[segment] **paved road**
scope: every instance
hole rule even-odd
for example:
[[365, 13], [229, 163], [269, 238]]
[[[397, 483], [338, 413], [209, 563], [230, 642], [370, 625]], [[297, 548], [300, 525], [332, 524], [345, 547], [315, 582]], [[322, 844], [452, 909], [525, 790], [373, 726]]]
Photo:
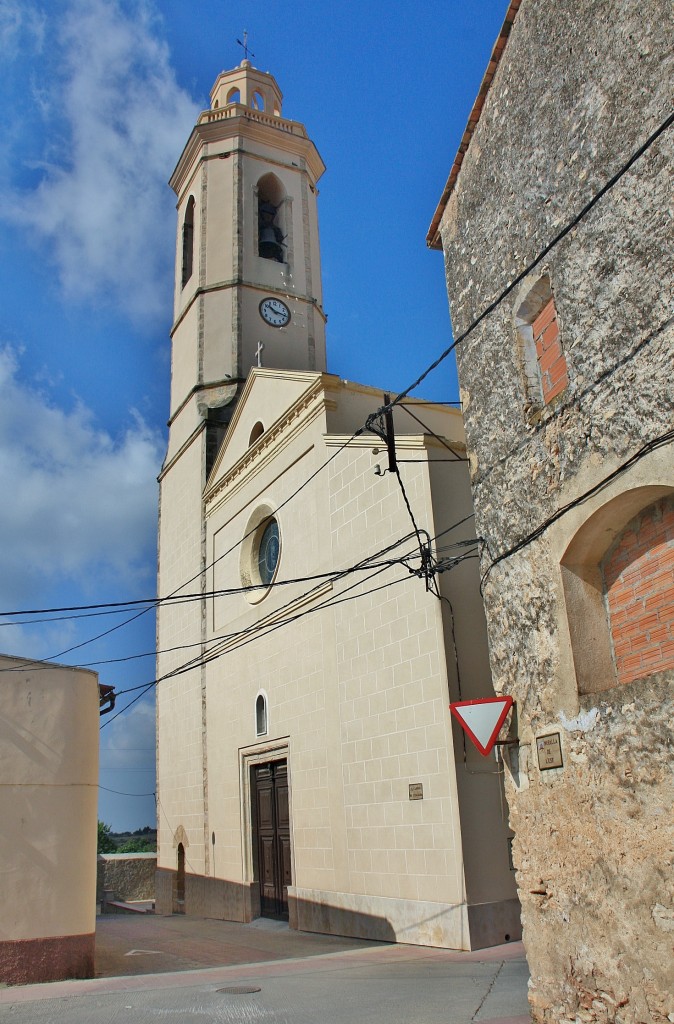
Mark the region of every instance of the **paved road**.
[[469, 954], [414, 946], [392, 945], [294, 932], [272, 921], [243, 925], [186, 918], [147, 918], [100, 918], [97, 930], [97, 958], [100, 978], [0, 989], [0, 1020], [18, 1024], [190, 1024], [374, 1024], [529, 1024], [526, 995], [528, 971], [520, 942]]

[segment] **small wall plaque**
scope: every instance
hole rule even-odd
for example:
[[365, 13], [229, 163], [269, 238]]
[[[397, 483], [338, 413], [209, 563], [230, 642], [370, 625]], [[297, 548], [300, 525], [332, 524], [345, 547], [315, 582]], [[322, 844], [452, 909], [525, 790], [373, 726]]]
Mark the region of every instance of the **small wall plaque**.
[[410, 783], [409, 786], [409, 800], [419, 800], [423, 799], [423, 783]]
[[555, 733], [544, 736], [538, 737], [536, 743], [539, 769], [543, 771], [564, 766], [563, 762], [561, 748], [561, 739], [559, 733]]

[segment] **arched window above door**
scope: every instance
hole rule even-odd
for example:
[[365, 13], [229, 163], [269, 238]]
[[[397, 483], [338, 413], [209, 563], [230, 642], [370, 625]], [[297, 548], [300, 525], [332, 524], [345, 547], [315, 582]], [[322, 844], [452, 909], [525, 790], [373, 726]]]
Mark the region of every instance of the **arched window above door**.
[[267, 734], [268, 728], [267, 703], [266, 695], [261, 692], [256, 696], [255, 708], [256, 736], [262, 736]]

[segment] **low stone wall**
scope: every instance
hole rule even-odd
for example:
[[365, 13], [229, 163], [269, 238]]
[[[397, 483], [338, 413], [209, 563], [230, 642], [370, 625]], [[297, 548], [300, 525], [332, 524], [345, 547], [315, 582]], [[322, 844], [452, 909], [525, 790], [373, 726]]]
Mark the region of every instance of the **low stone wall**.
[[112, 890], [117, 898], [124, 901], [143, 900], [153, 900], [155, 896], [155, 877], [157, 858], [156, 853], [142, 853], [111, 854], [97, 855], [97, 902], [102, 900], [104, 890]]

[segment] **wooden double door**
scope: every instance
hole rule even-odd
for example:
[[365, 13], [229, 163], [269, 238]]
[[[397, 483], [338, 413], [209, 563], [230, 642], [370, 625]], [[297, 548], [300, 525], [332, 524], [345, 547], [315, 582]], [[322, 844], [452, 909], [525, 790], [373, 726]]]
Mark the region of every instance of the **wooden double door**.
[[292, 884], [291, 864], [288, 776], [287, 764], [285, 760], [255, 766], [253, 770], [254, 794], [254, 823], [257, 851], [257, 875], [259, 880], [261, 916], [288, 919], [288, 886]]

